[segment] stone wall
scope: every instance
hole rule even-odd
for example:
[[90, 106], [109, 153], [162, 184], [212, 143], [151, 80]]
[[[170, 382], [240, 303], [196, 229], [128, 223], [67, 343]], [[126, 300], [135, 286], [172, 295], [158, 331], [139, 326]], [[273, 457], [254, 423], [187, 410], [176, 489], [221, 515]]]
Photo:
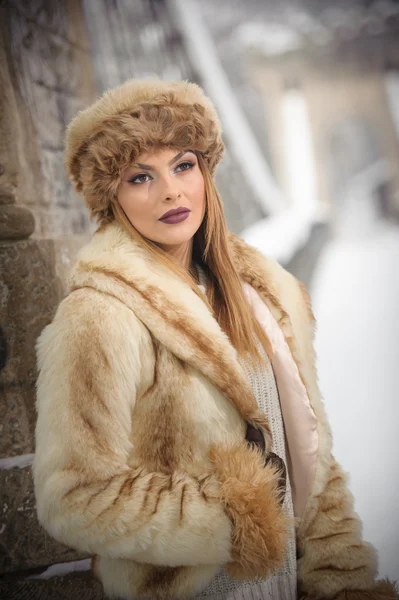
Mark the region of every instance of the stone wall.
[[26, 168], [21, 169], [20, 177], [29, 185], [28, 194], [20, 184], [17, 202], [30, 209], [35, 218], [36, 225], [34, 237], [64, 238], [71, 235], [75, 237], [88, 234], [88, 216], [81, 199], [76, 195], [65, 177], [63, 155], [65, 127], [77, 111], [85, 107], [96, 95], [86, 32], [84, 28], [84, 20], [79, 1], [69, 0], [65, 2], [42, 0], [28, 2], [14, 0], [7, 3], [4, 9], [8, 37], [7, 44], [14, 87], [21, 95], [21, 99], [28, 112], [24, 123], [27, 130], [21, 141], [25, 151]]
[[[81, 576], [72, 578], [71, 583], [54, 580], [43, 593], [43, 582], [24, 580], [27, 575], [45, 570], [49, 565], [87, 558], [51, 539], [37, 522], [31, 468], [34, 449], [36, 365], [35, 345], [38, 335], [51, 320], [64, 293], [65, 272], [83, 240], [90, 236], [90, 227], [82, 201], [75, 196], [66, 180], [62, 160], [63, 137], [65, 125], [74, 113], [94, 97], [93, 80], [86, 44], [80, 3], [71, 0], [64, 3], [45, 0], [28, 2], [3, 2], [0, 8], [0, 321], [0, 403], [1, 425], [0, 450], [0, 598], [102, 597], [100, 592], [93, 593], [93, 583], [83, 585]], [[54, 591], [58, 584], [59, 589], [69, 590], [68, 596]]]

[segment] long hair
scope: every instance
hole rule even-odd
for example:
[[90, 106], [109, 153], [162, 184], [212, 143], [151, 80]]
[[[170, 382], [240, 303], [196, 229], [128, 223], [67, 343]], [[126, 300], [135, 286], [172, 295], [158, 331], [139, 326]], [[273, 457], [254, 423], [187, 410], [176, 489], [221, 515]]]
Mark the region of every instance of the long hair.
[[155, 258], [185, 281], [199, 297], [205, 300], [221, 328], [227, 335], [240, 356], [254, 362], [260, 362], [262, 358], [259, 349], [259, 342], [270, 358], [272, 353], [270, 341], [254, 315], [244, 293], [241, 280], [233, 262], [229, 246], [229, 236], [221, 198], [206, 163], [199, 151], [197, 155], [200, 168], [204, 178], [206, 201], [204, 218], [199, 229], [194, 237], [193, 250], [193, 260], [199, 263], [207, 275], [207, 297], [205, 298], [193, 277], [154, 242], [141, 235], [131, 223], [117, 200], [112, 201], [112, 211], [116, 221]]

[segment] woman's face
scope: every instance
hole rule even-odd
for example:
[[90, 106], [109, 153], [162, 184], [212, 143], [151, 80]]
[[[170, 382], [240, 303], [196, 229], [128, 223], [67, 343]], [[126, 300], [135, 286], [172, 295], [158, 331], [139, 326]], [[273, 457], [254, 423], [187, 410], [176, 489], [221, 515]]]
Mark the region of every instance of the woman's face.
[[196, 154], [191, 151], [179, 151], [170, 148], [142, 154], [124, 173], [118, 192], [118, 201], [133, 226], [145, 237], [165, 248], [185, 244], [191, 240], [201, 225], [205, 210], [205, 185]]

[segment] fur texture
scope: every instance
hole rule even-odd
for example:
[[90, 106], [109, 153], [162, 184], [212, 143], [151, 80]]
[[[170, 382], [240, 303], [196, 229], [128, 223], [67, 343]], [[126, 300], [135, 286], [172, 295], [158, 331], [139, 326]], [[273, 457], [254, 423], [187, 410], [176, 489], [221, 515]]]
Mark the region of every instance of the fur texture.
[[[333, 597], [336, 600], [394, 600], [398, 598], [398, 589], [396, 585], [387, 580], [380, 580], [368, 590], [343, 590]], [[299, 600], [316, 600], [315, 596], [300, 595]], [[320, 597], [318, 600], [326, 600]]]
[[162, 146], [188, 149], [201, 151], [212, 175], [224, 152], [219, 119], [212, 104], [197, 84], [185, 82], [168, 82], [160, 80], [130, 80], [116, 88], [108, 91], [92, 105], [74, 118], [67, 129], [66, 144], [66, 164], [70, 177], [78, 191], [83, 193], [91, 214], [103, 223], [111, 219], [110, 204], [114, 199], [120, 182], [121, 173], [142, 153]]
[[[38, 378], [36, 452], [33, 469], [39, 520], [52, 536], [70, 546], [98, 555], [94, 568], [108, 595], [125, 597], [184, 598], [205, 587], [223, 564], [239, 577], [265, 574], [282, 562], [285, 521], [277, 493], [279, 473], [245, 446], [247, 422], [270, 432], [266, 417], [259, 411], [233, 347], [201, 299], [185, 283], [151, 260], [129, 235], [113, 222], [97, 232], [89, 245], [82, 250], [71, 276], [71, 293], [62, 301], [52, 324], [45, 329], [38, 342]], [[315, 599], [327, 599], [351, 591], [366, 600], [375, 584], [376, 562], [374, 550], [361, 539], [361, 524], [355, 513], [345, 477], [331, 453], [331, 434], [317, 384], [313, 346], [314, 324], [306, 292], [289, 273], [232, 235], [231, 248], [241, 278], [254, 287], [268, 305], [284, 334], [318, 420], [319, 451], [316, 478], [297, 532], [299, 585], [302, 594]], [[235, 485], [235, 479], [248, 483]], [[380, 587], [378, 593], [391, 593]]]
[[264, 466], [264, 457], [257, 449], [249, 449], [241, 444], [227, 449], [218, 447], [211, 449], [210, 457], [221, 484], [221, 498], [234, 525], [232, 556], [233, 562], [228, 565], [228, 571], [233, 578], [244, 578], [260, 576], [266, 577], [276, 568], [282, 564], [284, 560], [289, 522], [280, 508], [278, 482], [279, 470], [273, 465]]

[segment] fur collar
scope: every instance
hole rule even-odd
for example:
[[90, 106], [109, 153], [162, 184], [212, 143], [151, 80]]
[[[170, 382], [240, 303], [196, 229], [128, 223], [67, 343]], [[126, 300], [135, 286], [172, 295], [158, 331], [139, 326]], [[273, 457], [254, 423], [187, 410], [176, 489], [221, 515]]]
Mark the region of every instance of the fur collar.
[[[267, 440], [271, 444], [270, 430], [266, 417], [259, 410], [237, 357], [237, 353], [201, 298], [196, 295], [187, 284], [154, 260], [117, 224], [113, 223], [95, 232], [91, 242], [81, 250], [71, 276], [71, 290], [86, 287], [91, 287], [117, 298], [130, 308], [154, 336], [175, 355], [200, 371], [230, 400], [244, 419], [265, 432]], [[242, 279], [255, 288], [269, 307], [291, 345], [293, 341], [292, 329], [289, 316], [278, 297], [273, 274], [280, 267], [235, 236], [231, 234], [231, 244], [234, 260]]]

